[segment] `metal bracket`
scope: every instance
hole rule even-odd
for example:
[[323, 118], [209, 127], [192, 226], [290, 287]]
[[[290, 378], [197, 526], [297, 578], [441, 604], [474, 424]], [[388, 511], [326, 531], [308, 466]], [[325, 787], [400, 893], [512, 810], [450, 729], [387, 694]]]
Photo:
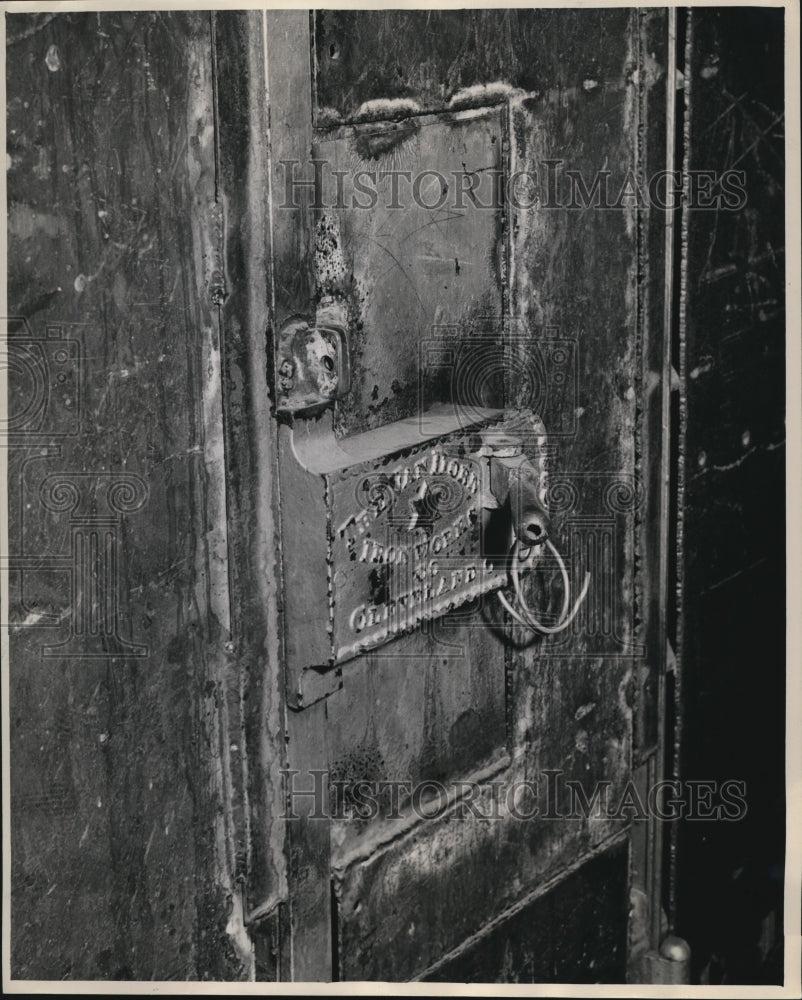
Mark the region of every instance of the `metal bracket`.
[[277, 355], [277, 409], [279, 413], [310, 416], [333, 404], [334, 400], [347, 394], [350, 388], [350, 363], [346, 327], [330, 309], [319, 311], [315, 324], [300, 316], [293, 317], [284, 324], [279, 333]]

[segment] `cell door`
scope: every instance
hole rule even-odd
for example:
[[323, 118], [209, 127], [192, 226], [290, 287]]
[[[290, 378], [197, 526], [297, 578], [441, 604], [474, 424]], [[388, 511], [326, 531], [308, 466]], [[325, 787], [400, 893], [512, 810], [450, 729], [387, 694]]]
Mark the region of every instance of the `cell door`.
[[657, 751], [656, 692], [662, 666], [657, 593], [660, 567], [644, 567], [644, 543], [656, 526], [660, 500], [648, 487], [659, 475], [662, 390], [648, 372], [661, 369], [661, 298], [649, 276], [662, 255], [662, 225], [637, 198], [638, 184], [665, 143], [649, 112], [665, 100], [665, 13], [625, 11], [268, 12], [260, 25], [269, 118], [266, 160], [266, 213], [269, 390], [276, 459], [281, 563], [280, 634], [287, 756], [283, 787], [288, 854], [287, 897], [279, 943], [283, 979], [624, 980], [632, 894], [645, 881], [626, 792]]

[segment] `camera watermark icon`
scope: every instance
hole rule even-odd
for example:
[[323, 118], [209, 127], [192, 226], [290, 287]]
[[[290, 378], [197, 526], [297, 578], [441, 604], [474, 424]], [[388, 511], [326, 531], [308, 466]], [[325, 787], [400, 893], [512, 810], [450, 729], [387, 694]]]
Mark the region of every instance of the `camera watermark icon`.
[[7, 372], [8, 403], [7, 416], [0, 418], [0, 438], [8, 447], [74, 437], [79, 434], [83, 401], [83, 354], [80, 340], [67, 335], [67, 327], [57, 324], [48, 324], [44, 337], [35, 335], [24, 317], [12, 317], [2, 321], [5, 328], [5, 346], [0, 353], [0, 364]]
[[540, 417], [551, 439], [569, 438], [577, 433], [577, 413], [579, 346], [576, 339], [560, 336], [558, 328], [550, 327], [534, 334], [525, 332], [523, 322], [488, 318], [467, 329], [454, 324], [433, 326], [430, 337], [421, 341], [419, 348], [419, 412], [423, 415], [433, 407], [444, 404], [452, 405], [461, 426], [468, 428], [482, 421], [489, 410], [504, 408], [528, 408]]
[[147, 657], [149, 647], [126, 639], [121, 633], [119, 565], [123, 518], [140, 510], [148, 500], [149, 489], [142, 477], [128, 471], [47, 471], [57, 459], [62, 466], [64, 450], [80, 433], [84, 394], [84, 352], [74, 324], [48, 324], [44, 336], [36, 336], [24, 317], [12, 317], [5, 321], [6, 339], [0, 361], [5, 367], [8, 386], [8, 414], [0, 426], [0, 443], [8, 452], [10, 551], [0, 562], [0, 568], [9, 578], [10, 606], [6, 613], [8, 627], [12, 630], [69, 626], [69, 635], [61, 642], [42, 645], [43, 657], [78, 658]]
[[643, 658], [646, 647], [635, 640], [631, 630], [624, 630], [624, 602], [621, 590], [622, 570], [625, 557], [622, 551], [623, 542], [634, 535], [634, 515], [643, 501], [643, 487], [636, 475], [619, 472], [570, 472], [550, 476], [547, 504], [553, 517], [562, 522], [566, 545], [566, 562], [573, 592], [577, 589], [586, 573], [590, 573], [591, 581], [586, 598], [568, 629], [547, 639], [547, 649], [550, 656], [576, 656], [575, 640], [580, 634], [583, 638], [584, 655], [602, 658], [623, 657]]
[[71, 602], [68, 636], [63, 642], [43, 647], [43, 656], [71, 658], [144, 657], [148, 655], [148, 646], [126, 640], [119, 633], [119, 601], [120, 591], [119, 556], [122, 516], [141, 510], [148, 497], [147, 485], [141, 477], [131, 473], [52, 473], [41, 482], [40, 495], [43, 506], [49, 512], [69, 515]]
[[[119, 563], [123, 517], [141, 510], [148, 498], [148, 486], [142, 478], [132, 473], [57, 472], [45, 475], [38, 487], [39, 513], [62, 524], [50, 526], [44, 534], [67, 539], [67, 551], [59, 553], [49, 548], [39, 553], [12, 553], [3, 560], [3, 569], [16, 584], [18, 614], [7, 623], [11, 629], [68, 627], [69, 633], [63, 641], [41, 646], [43, 657], [77, 658], [142, 657], [148, 656], [148, 646], [127, 640], [120, 633], [120, 595], [121, 585]], [[31, 577], [38, 581], [28, 591], [58, 593], [63, 609], [58, 613], [38, 607], [39, 601], [26, 598], [25, 579]], [[53, 581], [54, 577], [67, 581], [67, 593]]]

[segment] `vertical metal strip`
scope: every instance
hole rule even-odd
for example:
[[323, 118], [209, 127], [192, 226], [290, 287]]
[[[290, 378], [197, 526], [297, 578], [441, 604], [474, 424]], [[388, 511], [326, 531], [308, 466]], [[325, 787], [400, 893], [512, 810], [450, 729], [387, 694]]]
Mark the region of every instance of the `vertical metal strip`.
[[273, 195], [273, 155], [271, 138], [272, 128], [270, 79], [268, 36], [268, 12], [265, 8], [262, 12], [262, 33], [264, 85], [264, 98], [266, 103], [268, 120], [267, 127], [266, 157], [267, 163], [267, 205], [269, 260], [270, 264], [268, 286], [269, 295], [270, 319], [271, 324], [275, 324], [276, 306], [275, 277], [273, 263], [275, 257], [274, 242]]
[[270, 963], [280, 961], [264, 951], [266, 937], [279, 930], [288, 894], [286, 836], [281, 769], [284, 764], [286, 721], [283, 714], [283, 680], [280, 650], [280, 590], [275, 426], [268, 407], [271, 364], [267, 356], [271, 266], [267, 192], [270, 179], [266, 161], [267, 112], [263, 72], [266, 62], [264, 13], [216, 12], [213, 18], [216, 119], [215, 155], [219, 157], [219, 207], [209, 215], [214, 222], [209, 244], [219, 259], [219, 274], [228, 274], [237, 293], [226, 297], [222, 283], [216, 303], [225, 459], [231, 640], [225, 647], [228, 660], [225, 710], [231, 715], [230, 739], [222, 749], [230, 756], [234, 806], [231, 843], [238, 881], [244, 877], [245, 919], [257, 944], [258, 976], [270, 975]]
[[[6, 559], [9, 554], [9, 453], [7, 437], [8, 419], [8, 379], [9, 365], [0, 364], [0, 418], [3, 430], [0, 436], [0, 552], [3, 562], [0, 572], [0, 714], [3, 751], [0, 762], [0, 785], [2, 789], [2, 845], [10, 844], [11, 833], [10, 766], [10, 643], [8, 610], [10, 597], [9, 576]], [[9, 852], [4, 851], [2, 889], [2, 954], [4, 963], [11, 954], [11, 870]], [[0, 317], [9, 317], [7, 292], [8, 265], [0, 268]], [[3, 171], [0, 177], [0, 211], [3, 219], [7, 219], [7, 172]], [[7, 359], [8, 320], [3, 318], [0, 322], [0, 355]], [[0, 19], [0, 51], [6, 52], [6, 17]], [[0, 100], [6, 109], [6, 73], [0, 74]], [[7, 262], [7, 227], [3, 227], [0, 242], [3, 257]], [[6, 114], [0, 122], [0, 138], [6, 149]]]
[[[667, 665], [668, 622], [667, 607], [669, 587], [670, 499], [669, 495], [672, 457], [671, 424], [671, 394], [674, 275], [675, 213], [668, 210], [665, 214], [664, 247], [664, 261], [661, 384], [660, 496], [659, 509], [659, 600], [657, 632], [660, 656], [660, 676], [658, 680], [657, 710], [658, 724], [658, 752], [650, 772], [650, 778], [656, 782], [663, 779], [667, 752], [665, 745], [666, 734], [665, 673]], [[667, 171], [673, 171], [676, 165], [677, 65], [677, 9], [669, 8], [667, 15], [667, 35], [665, 163]], [[663, 833], [662, 824], [653, 821], [649, 848], [650, 868], [650, 937], [653, 948], [659, 947], [662, 930], [662, 877]]]
[[214, 158], [214, 200], [217, 205], [220, 200], [220, 137], [218, 95], [217, 35], [216, 12], [211, 10], [210, 15], [211, 57], [212, 103]]
[[[313, 307], [312, 251], [314, 246], [313, 199], [306, 185], [300, 190], [298, 204], [277, 202], [281, 192], [275, 172], [280, 164], [294, 178], [296, 169], [304, 185], [313, 145], [312, 63], [313, 59], [310, 13], [305, 10], [264, 10], [262, 32], [268, 112], [268, 184], [270, 327], [274, 333], [290, 315], [309, 312]], [[289, 931], [289, 976], [292, 981], [331, 982], [336, 943], [332, 939], [329, 817], [317, 814], [315, 798], [302, 795], [294, 800], [298, 819], [288, 822], [289, 897], [287, 907]], [[330, 636], [318, 637], [318, 648], [304, 629], [310, 608], [328, 607], [328, 583], [325, 573], [328, 540], [322, 537], [311, 539], [299, 518], [281, 516], [281, 502], [277, 509], [281, 547], [283, 608], [282, 649], [287, 690], [298, 696], [302, 665], [325, 661], [330, 651]], [[315, 775], [325, 775], [328, 767], [325, 702], [321, 701], [292, 712], [284, 701], [287, 762], [299, 788], [308, 788]], [[286, 425], [277, 432], [278, 463], [276, 473], [281, 497], [291, 503], [301, 496], [314, 505], [312, 518], [323, 525], [328, 515], [322, 479], [303, 470], [292, 452]], [[288, 566], [314, 567], [301, 588], [298, 574], [287, 573]]]
[[[691, 113], [692, 83], [691, 62], [693, 50], [693, 11], [689, 7], [685, 13], [687, 27], [684, 55], [683, 77], [684, 111], [682, 176], [683, 188], [683, 203], [681, 216], [678, 312], [677, 316], [678, 344], [677, 364], [679, 385], [677, 442], [676, 549], [676, 604], [677, 616], [673, 698], [674, 736], [672, 751], [672, 778], [679, 779], [681, 775], [682, 706], [682, 668], [684, 653], [684, 623], [683, 606], [685, 469], [687, 418], [687, 402], [685, 389], [687, 374], [687, 289], [688, 277], [689, 181], [691, 138]], [[673, 821], [670, 832], [669, 857], [668, 913], [670, 926], [674, 928], [677, 918], [677, 863], [679, 828], [678, 821]]]

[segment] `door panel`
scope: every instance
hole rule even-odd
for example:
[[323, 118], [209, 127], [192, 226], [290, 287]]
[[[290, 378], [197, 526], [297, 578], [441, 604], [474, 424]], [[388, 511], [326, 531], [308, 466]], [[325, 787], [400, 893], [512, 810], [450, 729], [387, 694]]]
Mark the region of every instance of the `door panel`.
[[[230, 655], [233, 609], [229, 600], [223, 423], [220, 381], [221, 207], [216, 201], [212, 29], [209, 13], [117, 10], [4, 13], [7, 39], [8, 205], [8, 316], [9, 377], [12, 423], [3, 425], [0, 446], [8, 454], [11, 560], [1, 562], [10, 586], [8, 671], [10, 832], [10, 973], [22, 980], [128, 980], [237, 979], [246, 967], [249, 945], [237, 903], [237, 884], [246, 854], [239, 690], [245, 662]], [[269, 748], [268, 725], [262, 722], [263, 747]]]
[[[505, 670], [498, 654], [498, 641], [486, 629], [461, 626], [444, 617], [427, 630], [393, 642], [393, 651], [368, 654], [343, 667], [343, 686], [327, 703], [327, 721], [332, 782], [345, 782], [342, 793], [334, 792], [332, 807], [334, 814], [332, 837], [335, 861], [364, 851], [373, 838], [385, 838], [409, 822], [411, 787], [380, 788], [376, 816], [362, 818], [351, 787], [361, 780], [374, 783], [404, 782], [411, 786], [427, 780], [442, 782], [469, 777], [480, 769], [498, 773], [508, 761], [505, 708]], [[385, 819], [390, 829], [381, 830]]]
[[[421, 391], [431, 403], [442, 401], [436, 395], [450, 389], [447, 371], [434, 372], [424, 386], [420, 380], [429, 342], [464, 337], [485, 319], [501, 316], [502, 210], [497, 191], [503, 152], [502, 112], [495, 107], [488, 111], [370, 123], [315, 135], [314, 155], [322, 162], [322, 205], [317, 219], [316, 261], [317, 295], [334, 296], [347, 304], [352, 358], [351, 391], [337, 403], [335, 426], [340, 435], [365, 430], [418, 414]], [[500, 400], [489, 399], [484, 405], [500, 405]], [[467, 193], [454, 195], [457, 184]]]
[[[528, 907], [569, 872], [599, 856], [617, 857], [617, 883], [609, 898], [619, 958], [627, 927], [621, 875], [629, 847], [631, 808], [617, 809], [632, 775], [634, 677], [661, 669], [659, 655], [646, 667], [639, 553], [644, 456], [660, 442], [644, 436], [643, 346], [649, 266], [641, 251], [647, 209], [636, 192], [646, 164], [642, 136], [647, 94], [663, 71], [636, 72], [643, 64], [642, 31], [660, 35], [661, 14], [610, 11], [318, 13], [310, 23], [301, 12], [265, 16], [271, 100], [271, 189], [274, 305], [271, 325], [275, 348], [290, 317], [301, 315], [312, 326], [335, 314], [345, 333], [334, 348], [340, 381], [334, 405], [278, 417], [289, 764], [327, 772], [329, 818], [314, 824], [308, 813], [291, 830], [290, 900], [294, 967], [323, 978], [408, 980], [433, 974], [509, 916]], [[389, 608], [396, 583], [380, 558], [372, 571], [369, 554], [389, 540], [366, 535], [364, 552], [344, 529], [359, 507], [359, 483], [392, 478], [473, 427], [530, 409], [536, 416], [521, 441], [538, 464], [557, 549], [564, 553], [575, 595], [589, 572], [590, 594], [571, 627], [556, 636], [533, 636], [512, 623], [494, 595], [504, 575], [471, 601], [465, 593], [400, 627], [352, 639], [359, 592], [370, 590], [372, 608]], [[562, 584], [554, 561], [544, 557], [523, 586], [530, 604], [546, 617], [559, 611]], [[420, 75], [400, 86], [373, 66], [373, 54], [397, 35]], [[596, 816], [572, 809], [565, 782], [606, 785], [610, 809]], [[431, 407], [454, 414], [423, 446], [421, 435]], [[523, 952], [497, 972], [511, 980], [535, 975]], [[527, 188], [509, 187], [513, 175], [535, 184], [540, 200], [526, 204]], [[475, 200], [465, 196], [465, 178], [478, 177]], [[463, 461], [473, 461], [466, 435], [458, 447]], [[371, 806], [359, 797], [366, 787], [375, 791]]]
[[[338, 889], [341, 975], [350, 978], [405, 980], [419, 975], [495, 918], [595, 850], [626, 836], [628, 813], [617, 819], [568, 817], [565, 781], [579, 781], [588, 789], [597, 781], [610, 781], [609, 802], [618, 804], [625, 793], [630, 712], [616, 672], [600, 670], [576, 671], [569, 686], [560, 667], [542, 659], [512, 690], [520, 699], [516, 707], [513, 756], [508, 768], [473, 775], [470, 790], [454, 788], [455, 802], [447, 806], [442, 798], [423, 803], [421, 811], [440, 814], [411, 826], [387, 819], [383, 845], [378, 834], [347, 856], [334, 858], [335, 885]], [[554, 816], [526, 819], [537, 805], [544, 813], [548, 808], [546, 781], [555, 781]], [[557, 768], [563, 773], [548, 780], [543, 772]], [[559, 729], [553, 726], [554, 715], [563, 720]]]
[[[316, 92], [316, 124], [354, 121], [364, 103], [378, 98], [414, 101], [423, 112], [453, 109], [454, 104], [483, 103], [483, 90], [500, 84], [530, 92], [553, 88], [563, 90], [580, 85], [584, 79], [610, 80], [616, 78], [615, 49], [628, 29], [631, 12], [627, 10], [485, 10], [453, 11], [320, 11], [315, 20]], [[454, 102], [456, 94], [473, 89]]]
[[609, 983], [622, 983], [626, 977], [627, 940], [624, 932], [624, 915], [628, 902], [628, 854], [625, 840], [604, 853], [585, 862], [580, 869], [570, 873], [550, 892], [546, 892], [514, 912], [477, 941], [472, 941], [456, 955], [436, 967], [425, 979], [432, 982]]

